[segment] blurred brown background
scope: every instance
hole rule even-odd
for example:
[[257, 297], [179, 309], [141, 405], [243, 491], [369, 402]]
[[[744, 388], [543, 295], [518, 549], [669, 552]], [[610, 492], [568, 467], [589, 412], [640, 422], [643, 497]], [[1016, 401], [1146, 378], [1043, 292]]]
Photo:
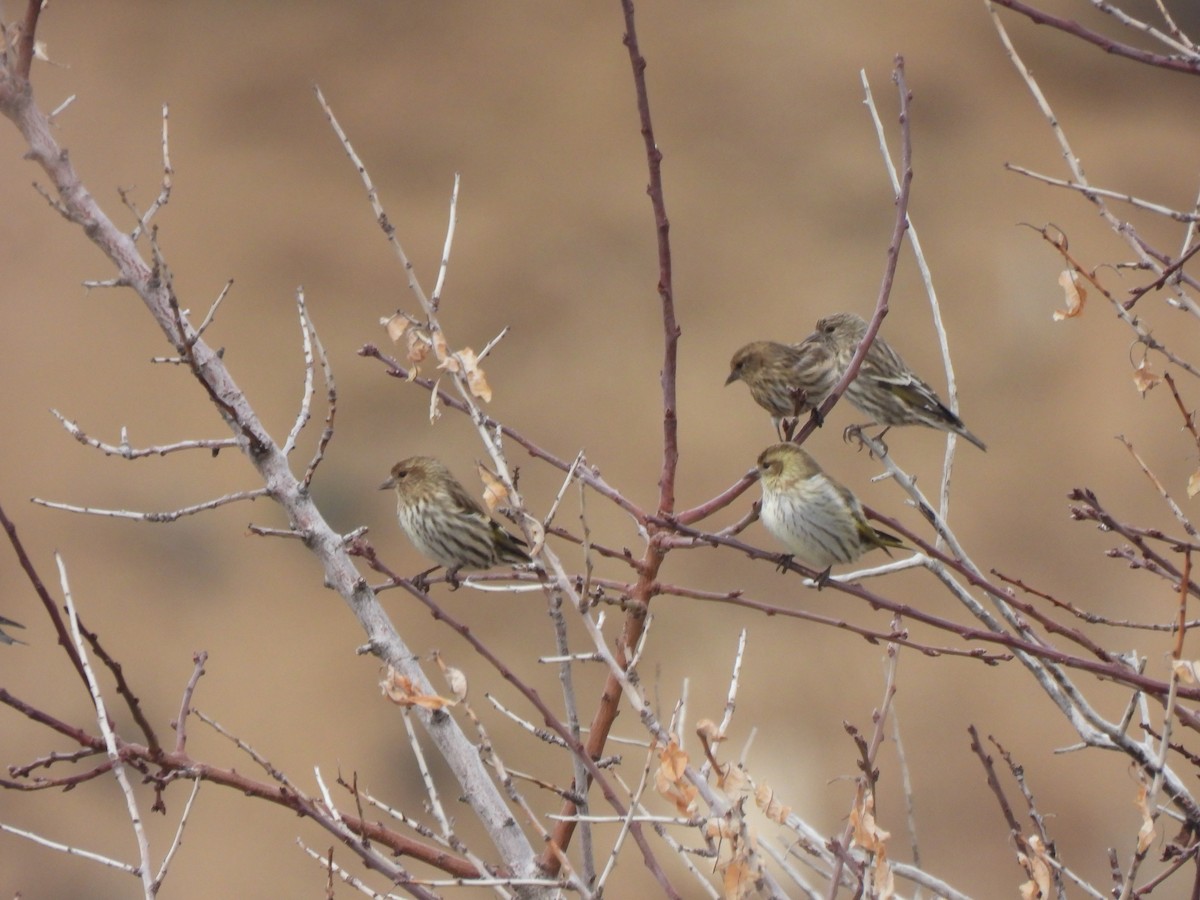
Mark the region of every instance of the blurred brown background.
[[[143, 209], [159, 190], [161, 103], [169, 102], [175, 190], [156, 223], [181, 296], [197, 321], [229, 277], [236, 283], [208, 336], [280, 441], [291, 425], [303, 383], [294, 291], [301, 284], [338, 378], [338, 430], [313, 492], [335, 528], [370, 527], [369, 540], [401, 572], [425, 565], [395, 528], [391, 499], [374, 488], [401, 455], [436, 452], [466, 481], [481, 447], [460, 415], [428, 425], [426, 392], [395, 382], [355, 350], [384, 338], [378, 317], [417, 306], [311, 90], [319, 83], [352, 138], [427, 289], [437, 273], [453, 173], [463, 173], [460, 219], [442, 312], [451, 343], [479, 348], [506, 324], [513, 329], [486, 366], [496, 395], [491, 412], [567, 459], [581, 449], [638, 503], [653, 503], [659, 467], [661, 342], [654, 235], [620, 5], [362, 3], [99, 3], [51, 5], [39, 32], [56, 64], [35, 69], [35, 96], [47, 110], [76, 94], [58, 129], [86, 183], [117, 221], [129, 224], [115, 191], [128, 187]], [[1126, 434], [1178, 499], [1197, 460], [1165, 388], [1141, 399], [1130, 380], [1129, 335], [1099, 298], [1080, 320], [1054, 324], [1059, 259], [1024, 223], [1056, 222], [1089, 265], [1131, 256], [1081, 199], [1003, 171], [1006, 160], [1065, 177], [1058, 150], [978, 3], [642, 3], [638, 21], [665, 178], [680, 323], [680, 508], [703, 501], [746, 471], [773, 431], [742, 385], [722, 388], [731, 351], [752, 338], [800, 339], [829, 310], [871, 310], [892, 225], [893, 202], [859, 84], [865, 69], [897, 147], [892, 57], [904, 53], [913, 100], [914, 183], [911, 210], [935, 278], [954, 352], [963, 416], [990, 451], [959, 445], [951, 521], [975, 560], [1114, 617], [1166, 621], [1175, 605], [1168, 586], [1103, 557], [1113, 539], [1068, 519], [1065, 493], [1084, 484], [1133, 521], [1179, 531], [1114, 434]], [[113, 274], [106, 261], [29, 187], [44, 180], [9, 126], [0, 129], [2, 446], [0, 496], [42, 575], [58, 591], [52, 551], [63, 553], [81, 613], [118, 658], [164, 737], [198, 649], [211, 653], [195, 702], [315, 794], [312, 771], [354, 773], [375, 794], [420, 815], [421, 791], [397, 711], [378, 697], [375, 662], [353, 654], [363, 635], [297, 543], [247, 536], [246, 523], [285, 524], [269, 503], [244, 504], [162, 526], [83, 517], [29, 505], [29, 496], [109, 508], [169, 510], [258, 484], [236, 453], [122, 462], [76, 444], [47, 411], [55, 407], [99, 439], [143, 445], [224, 435], [221, 422], [186, 372], [148, 363], [168, 347], [132, 293], [79, 286]], [[1077, 739], [1020, 668], [903, 654], [897, 703], [915, 788], [922, 858], [928, 870], [977, 897], [1011, 896], [1021, 880], [1004, 824], [966, 743], [968, 722], [1014, 751], [1070, 866], [1103, 884], [1108, 846], [1126, 858], [1139, 825], [1125, 759], [1096, 752], [1053, 755]], [[688, 719], [719, 718], [739, 628], [750, 638], [729, 755], [758, 727], [748, 766], [819, 830], [840, 832], [852, 796], [855, 755], [842, 720], [866, 729], [882, 695], [882, 649], [847, 634], [725, 607], [661, 597], [643, 670], [666, 714], [689, 678]], [[1005, 15], [1094, 183], [1185, 209], [1194, 199], [1197, 83], [1127, 63]], [[293, 842], [327, 848], [327, 835], [278, 809], [203, 787], [166, 892], [176, 898], [318, 896], [325, 878]], [[88, 721], [87, 703], [10, 552], [0, 547], [1, 614], [26, 622], [26, 647], [0, 648], [0, 685], [71, 720]], [[116, 788], [104, 777], [65, 796], [0, 794], [0, 821], [132, 861], [136, 849]], [[886, 629], [887, 618], [831, 590], [819, 594], [731, 553], [709, 550], [673, 553], [663, 579], [812, 609]], [[570, 769], [489, 711], [485, 691], [528, 714], [517, 694], [410, 600], [392, 591], [384, 601], [413, 648], [441, 650], [472, 677], [472, 696], [509, 761], [567, 782]], [[557, 679], [534, 656], [553, 652], [553, 634], [536, 597], [438, 593], [552, 699]], [[0, 895], [126, 897], [140, 890], [128, 877], [0, 835]], [[945, 382], [915, 264], [906, 250], [883, 334], [941, 390]], [[843, 404], [808, 447], [870, 505], [921, 527], [897, 487], [867, 481], [880, 467], [839, 440], [854, 412]], [[938, 434], [893, 431], [892, 453], [935, 494], [943, 447]], [[5, 765], [70, 747], [5, 710], [0, 721]], [[907, 858], [898, 769], [890, 746], [881, 758], [880, 824], [895, 834], [893, 856]], [[928, 576], [909, 572], [875, 588], [944, 616], [962, 615]], [[510, 447], [532, 509], [546, 511], [561, 477]], [[1194, 323], [1149, 297], [1138, 312], [1189, 357]], [[257, 774], [251, 761], [195, 721], [189, 748], [197, 757]], [[596, 539], [642, 551], [631, 525], [590, 497]], [[1138, 647], [1161, 677], [1169, 638], [1106, 633], [1111, 645]], [[170, 817], [151, 816], [153, 850], [164, 852], [187, 793], [169, 792]], [[1163, 250], [1177, 253], [1183, 228], [1136, 216], [1137, 227]], [[629, 854], [611, 896], [637, 896], [646, 875]], [[1127, 695], [1081, 680], [1103, 710], [1117, 716]], [[599, 673], [579, 677], [589, 718]], [[1090, 21], [1084, 2], [1044, 4]], [[1141, 280], [1107, 270], [1103, 277], [1119, 291]], [[320, 427], [313, 424], [295, 462], [302, 469]], [[748, 539], [774, 547], [758, 525]]]

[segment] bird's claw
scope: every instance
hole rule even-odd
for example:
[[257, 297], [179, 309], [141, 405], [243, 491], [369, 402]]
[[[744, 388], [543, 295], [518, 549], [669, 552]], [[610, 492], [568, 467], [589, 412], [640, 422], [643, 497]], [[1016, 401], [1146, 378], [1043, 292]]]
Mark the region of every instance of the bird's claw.
[[414, 587], [422, 593], [427, 593], [430, 585], [429, 580], [429, 576], [440, 568], [440, 566], [435, 566], [419, 573], [410, 580]]
[[[866, 445], [866, 437], [863, 432], [867, 425], [850, 425], [843, 430], [843, 440], [848, 443], [853, 441], [857, 442], [860, 452]], [[881, 449], [880, 458], [888, 455], [889, 451], [888, 445], [884, 442], [883, 437], [891, 427], [884, 427], [872, 440], [878, 444]], [[871, 456], [875, 459], [875, 450], [868, 447]]]

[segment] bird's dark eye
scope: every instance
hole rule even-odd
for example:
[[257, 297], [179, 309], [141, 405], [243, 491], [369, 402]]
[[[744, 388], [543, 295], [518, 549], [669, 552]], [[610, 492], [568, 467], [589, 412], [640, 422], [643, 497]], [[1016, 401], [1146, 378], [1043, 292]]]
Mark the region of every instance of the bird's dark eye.
[[396, 479], [399, 480], [404, 479], [408, 475], [410, 470], [406, 469], [400, 469], [395, 474]]

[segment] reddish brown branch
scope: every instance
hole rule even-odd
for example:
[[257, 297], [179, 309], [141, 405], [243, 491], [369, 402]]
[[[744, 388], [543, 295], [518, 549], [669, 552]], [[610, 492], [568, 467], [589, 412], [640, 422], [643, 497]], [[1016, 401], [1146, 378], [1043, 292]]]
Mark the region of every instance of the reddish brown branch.
[[27, 0], [26, 12], [18, 41], [18, 56], [15, 69], [18, 76], [27, 81], [30, 77], [32, 61], [35, 55], [36, 45], [36, 31], [42, 5], [42, 0]]
[[903, 57], [897, 55], [893, 77], [898, 88], [899, 98], [899, 120], [901, 135], [900, 189], [895, 199], [896, 212], [892, 235], [887, 251], [885, 270], [880, 286], [875, 309], [863, 338], [841, 379], [827, 397], [791, 439], [800, 445], [825, 418], [857, 374], [889, 308], [889, 299], [897, 267], [901, 245], [909, 226], [907, 212], [913, 174], [909, 106], [911, 95], [905, 82]]
[[1133, 565], [1141, 565], [1149, 570], [1158, 572], [1183, 584], [1191, 595], [1200, 597], [1200, 587], [1190, 580], [1183, 581], [1183, 573], [1166, 558], [1152, 548], [1139, 529], [1134, 529], [1107, 512], [1100, 503], [1095, 493], [1088, 489], [1077, 488], [1068, 495], [1070, 499], [1082, 504], [1069, 509], [1074, 519], [1095, 521], [1103, 527], [1120, 535], [1132, 544], [1147, 563], [1141, 564], [1117, 547], [1110, 551], [1108, 555], [1128, 558]]
[[1184, 425], [1193, 438], [1198, 450], [1200, 450], [1200, 433], [1197, 429], [1194, 411], [1189, 411], [1186, 407], [1177, 387], [1175, 380], [1170, 372], [1165, 372], [1163, 378], [1169, 387], [1183, 419]]
[[671, 252], [669, 238], [670, 223], [666, 213], [661, 173], [662, 154], [654, 137], [645, 76], [646, 62], [639, 49], [636, 30], [633, 0], [622, 0], [625, 28], [624, 43], [628, 50], [632, 67], [639, 115], [649, 171], [648, 193], [653, 209], [660, 271], [658, 285], [663, 323], [664, 353], [661, 380], [663, 403], [663, 464], [659, 482], [660, 494], [658, 508], [660, 514], [672, 513], [675, 503], [675, 479], [678, 461], [678, 436], [676, 382], [678, 341], [681, 331], [676, 319], [674, 307]]
[[1200, 251], [1200, 243], [1197, 243], [1177, 260], [1167, 266], [1154, 282], [1132, 291], [1130, 297], [1121, 304], [1126, 310], [1130, 310], [1143, 296], [1152, 291], [1161, 289], [1196, 253]]
[[[873, 607], [891, 612], [958, 636], [965, 640], [999, 645], [1031, 655], [1048, 662], [1083, 671], [1142, 691], [1161, 700], [1167, 696], [1170, 684], [1138, 673], [1122, 663], [1116, 655], [1107, 653], [1098, 661], [1070, 654], [1045, 643], [1024, 639], [1005, 632], [976, 627], [933, 615], [921, 609], [891, 600], [856, 583], [831, 580], [825, 584], [825, 590], [834, 590], [854, 596], [869, 603]], [[1008, 603], [1013, 603], [1010, 595], [976, 575], [956, 560], [946, 556], [896, 522], [885, 517], [876, 517], [917, 544], [925, 554], [953, 568], [973, 585], [996, 595]], [[677, 526], [680, 532], [737, 549], [749, 557], [780, 565], [779, 555], [741, 542], [735, 539]], [[1181, 687], [1177, 689], [1177, 697], [1200, 702], [1200, 687]], [[812, 580], [818, 574], [792, 561], [786, 568]], [[1192, 728], [1198, 724], [1193, 716], [1182, 717]], [[1074, 634], [1068, 629], [1063, 629], [1067, 636]]]
[[67, 653], [86, 690], [88, 684], [83, 666], [69, 633], [65, 622], [55, 602], [49, 593], [28, 556], [17, 534], [15, 525], [7, 516], [0, 505], [0, 524], [4, 529], [22, 568], [35, 591], [41, 600], [58, 636], [58, 641]]
[[[146, 773], [147, 780], [161, 786], [179, 778], [196, 778], [234, 789], [244, 795], [254, 797], [288, 808], [300, 815], [312, 819], [354, 850], [357, 842], [339, 834], [333, 821], [320, 804], [300, 795], [286, 785], [274, 785], [255, 781], [233, 770], [211, 766], [180, 752], [168, 752], [142, 744], [120, 741], [119, 755], [122, 762]], [[388, 848], [393, 854], [413, 857], [457, 877], [468, 878], [480, 877], [481, 873], [469, 862], [449, 855], [443, 849], [412, 840], [377, 823], [367, 822], [360, 817], [340, 813], [339, 818], [352, 831]], [[106, 753], [104, 740], [53, 716], [0, 689], [0, 702], [58, 733], [68, 737], [94, 753]], [[35, 778], [32, 783], [0, 780], [0, 787], [19, 790], [37, 790], [49, 787], [71, 787], [104, 773], [112, 766], [108, 759], [85, 773], [57, 779]], [[374, 868], [368, 854], [357, 854], [364, 864]], [[13, 770], [15, 776], [24, 770]]]
[[1023, 15], [1036, 24], [1049, 26], [1093, 45], [1108, 53], [1165, 70], [1194, 75], [1200, 74], [1200, 57], [1193, 56], [1189, 58], [1175, 55], [1162, 55], [1119, 42], [1086, 27], [1074, 20], [1057, 17], [1017, 0], [990, 0], [995, 4], [1012, 10]]
[[[592, 750], [593, 740], [590, 736], [587, 748], [575, 738], [570, 729], [548, 706], [537, 691], [520, 678], [466, 625], [456, 620], [425, 592], [418, 589], [412, 582], [400, 577], [379, 560], [370, 548], [364, 548], [361, 555], [374, 570], [388, 576], [428, 609], [434, 619], [443, 622], [456, 632], [507, 681], [514, 686], [539, 713], [547, 726], [552, 729], [576, 757], [583, 761], [590, 777], [600, 788], [606, 800], [619, 816], [627, 816], [627, 810], [615, 790], [595, 763], [602, 753]], [[645, 864], [656, 877], [668, 897], [679, 897], [656, 859], [639, 822], [630, 823], [629, 832], [642, 851]], [[559, 855], [550, 851], [551, 859], [543, 858], [542, 865], [548, 872], [557, 873]], [[567, 847], [554, 838], [553, 842], [561, 852]], [[641, 620], [643, 616], [630, 613], [626, 622], [634, 618]], [[618, 683], [617, 696], [619, 700], [620, 688]], [[610, 674], [609, 681], [615, 680]]]
[[122, 665], [112, 657], [100, 643], [97, 635], [86, 628], [80, 618], [79, 627], [83, 638], [87, 641], [96, 657], [100, 659], [113, 675], [117, 692], [124, 700], [134, 720], [137, 724], [152, 752], [157, 753], [160, 749], [158, 738], [152, 726], [142, 710], [140, 700], [133, 692], [124, 674]]
[[[489, 430], [499, 429], [501, 434], [519, 444], [535, 458], [540, 459], [565, 473], [572, 470], [572, 461], [563, 459], [544, 449], [516, 430], [482, 414], [481, 421]], [[576, 476], [584, 483], [623, 509], [639, 522], [644, 523], [648, 517], [645, 511], [627, 499], [609, 485], [588, 465], [581, 465], [575, 468]], [[405, 381], [409, 381], [410, 371], [396, 360], [385, 355], [374, 344], [365, 344], [357, 352], [360, 356], [377, 359], [388, 367], [387, 374]], [[467, 404], [460, 398], [449, 393], [437, 386], [435, 381], [416, 375], [411, 382], [430, 391], [436, 390], [440, 404], [469, 415]]]

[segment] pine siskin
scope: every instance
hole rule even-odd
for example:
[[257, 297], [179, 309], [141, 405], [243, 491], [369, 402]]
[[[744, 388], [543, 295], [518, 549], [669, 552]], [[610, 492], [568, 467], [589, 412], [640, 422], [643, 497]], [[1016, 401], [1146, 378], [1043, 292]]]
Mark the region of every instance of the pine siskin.
[[[916, 424], [956, 433], [986, 452], [986, 445], [966, 428], [961, 419], [943, 403], [930, 386], [913, 373], [895, 350], [880, 337], [876, 336], [854, 381], [847, 387], [846, 396], [859, 410], [871, 417], [875, 423], [889, 427]], [[838, 313], [819, 320], [815, 330], [803, 343], [822, 347], [836, 359], [838, 374], [844, 372], [866, 332], [867, 322], [854, 313]]]
[[446, 568], [448, 579], [453, 582], [459, 569], [488, 569], [501, 563], [524, 564], [533, 562], [525, 549], [525, 543], [499, 526], [440, 461], [430, 457], [416, 456], [401, 461], [392, 468], [390, 477], [380, 485], [380, 490], [392, 488], [396, 491], [398, 523], [408, 538], [420, 552]]
[[790, 345], [767, 341], [758, 341], [743, 346], [733, 356], [726, 385], [740, 379], [746, 383], [756, 403], [770, 413], [778, 432], [783, 420], [796, 418], [817, 406], [837, 383], [839, 373], [830, 350], [822, 344], [815, 342]]
[[817, 584], [824, 583], [833, 564], [853, 562], [873, 548], [903, 548], [902, 542], [893, 535], [874, 529], [866, 520], [861, 503], [850, 490], [827, 475], [808, 452], [793, 443], [780, 443], [764, 449], [757, 460], [762, 490], [761, 519], [768, 531], [787, 548], [788, 554], [819, 573]]
[[[0, 643], [6, 644], [21, 643], [23, 644], [24, 642], [6, 633], [0, 627]], [[19, 628], [25, 628], [19, 623], [0, 616], [0, 626], [5, 626]]]

